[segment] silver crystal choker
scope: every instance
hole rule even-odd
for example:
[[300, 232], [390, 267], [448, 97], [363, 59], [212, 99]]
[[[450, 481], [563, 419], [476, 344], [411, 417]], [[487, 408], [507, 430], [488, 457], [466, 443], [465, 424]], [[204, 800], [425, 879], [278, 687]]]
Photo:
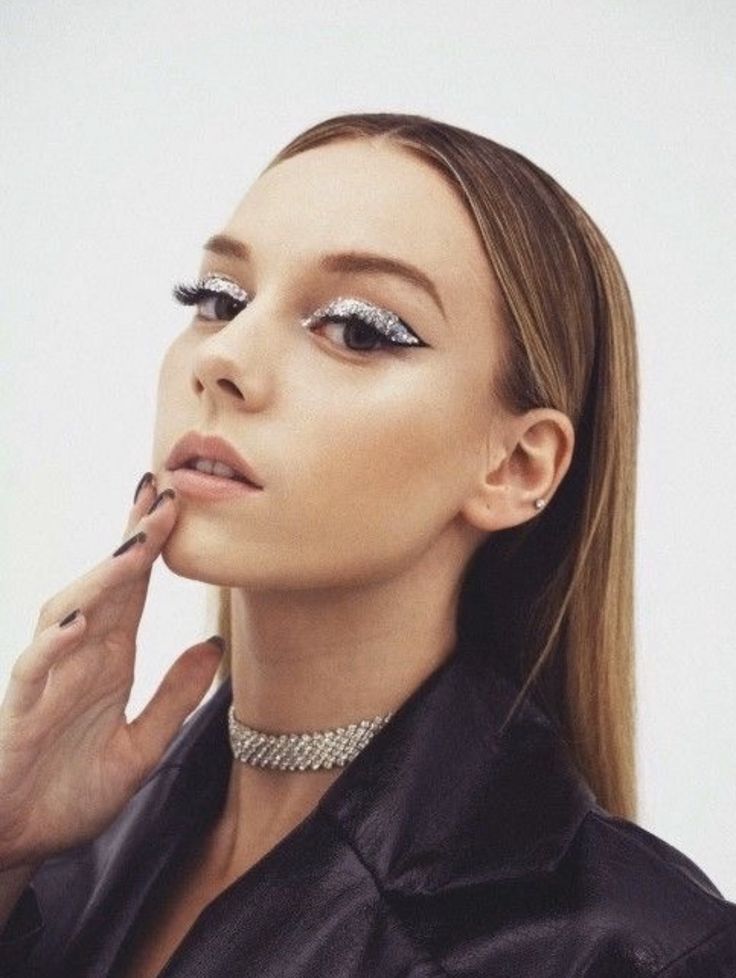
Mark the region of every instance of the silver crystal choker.
[[366, 746], [377, 732], [386, 724], [393, 714], [390, 713], [332, 729], [307, 733], [268, 734], [245, 725], [235, 717], [234, 704], [230, 704], [228, 712], [229, 739], [233, 756], [236, 760], [255, 766], [287, 770], [309, 770], [326, 769], [347, 764]]

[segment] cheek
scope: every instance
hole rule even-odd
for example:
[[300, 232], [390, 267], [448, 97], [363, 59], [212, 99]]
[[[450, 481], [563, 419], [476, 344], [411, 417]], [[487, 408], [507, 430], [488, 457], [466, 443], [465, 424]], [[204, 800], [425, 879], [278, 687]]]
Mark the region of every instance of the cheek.
[[299, 456], [304, 466], [300, 479], [305, 498], [313, 499], [326, 520], [332, 512], [334, 525], [356, 523], [356, 515], [367, 527], [388, 529], [401, 518], [420, 526], [444, 518], [455, 508], [467, 470], [462, 459], [470, 434], [464, 427], [467, 423], [464, 392], [442, 385], [439, 377], [429, 371], [401, 383], [389, 382], [360, 397], [347, 398], [338, 409], [317, 410], [300, 423]]

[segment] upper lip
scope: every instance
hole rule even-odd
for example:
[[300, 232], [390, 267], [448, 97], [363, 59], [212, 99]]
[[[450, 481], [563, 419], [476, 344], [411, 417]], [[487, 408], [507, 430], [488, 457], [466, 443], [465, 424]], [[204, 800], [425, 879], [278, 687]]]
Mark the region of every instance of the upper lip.
[[166, 462], [166, 469], [173, 470], [181, 467], [194, 458], [204, 458], [223, 463], [257, 487], [263, 488], [257, 475], [246, 461], [229, 442], [218, 436], [201, 434], [195, 431], [190, 431], [176, 442]]

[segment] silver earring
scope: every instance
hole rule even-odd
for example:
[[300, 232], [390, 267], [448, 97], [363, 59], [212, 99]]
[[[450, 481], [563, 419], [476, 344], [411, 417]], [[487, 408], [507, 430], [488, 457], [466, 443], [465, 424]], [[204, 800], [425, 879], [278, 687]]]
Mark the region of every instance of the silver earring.
[[537, 510], [541, 510], [547, 501], [543, 498], [537, 498], [539, 499], [535, 500], [534, 505], [535, 506]]

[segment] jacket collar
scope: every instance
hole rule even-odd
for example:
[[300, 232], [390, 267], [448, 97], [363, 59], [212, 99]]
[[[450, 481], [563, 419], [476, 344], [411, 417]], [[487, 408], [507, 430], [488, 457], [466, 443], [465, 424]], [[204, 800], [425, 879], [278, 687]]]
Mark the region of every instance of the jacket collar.
[[[586, 813], [597, 804], [594, 795], [573, 764], [560, 729], [528, 694], [500, 737], [498, 733], [519, 688], [492, 665], [487, 651], [458, 642], [452, 655], [422, 682], [322, 796], [310, 819], [327, 817], [338, 827], [386, 890], [408, 895], [438, 893], [481, 883], [512, 880], [551, 872], [563, 857]], [[204, 706], [176, 759], [182, 761], [191, 748], [199, 757], [198, 791], [206, 777], [220, 800], [224, 798], [223, 776], [212, 778], [231, 764], [227, 736], [226, 712], [233, 695], [228, 679]]]
[[405, 895], [435, 894], [473, 885], [550, 873], [561, 860], [586, 812], [596, 805], [594, 794], [573, 765], [559, 729], [528, 695], [501, 736], [497, 735], [519, 689], [491, 665], [487, 651], [458, 644], [453, 654], [421, 684], [321, 799], [320, 808], [338, 822], [386, 888]]
[[[369, 870], [381, 892], [408, 898], [447, 894], [462, 888], [551, 873], [565, 854], [583, 817], [597, 803], [590, 789], [574, 768], [559, 730], [530, 696], [525, 699], [500, 737], [498, 733], [517, 692], [515, 685], [492, 667], [488, 654], [459, 644], [451, 655], [422, 682], [326, 791], [313, 811], [218, 899], [246, 905], [266, 875], [295, 880], [294, 893], [302, 892], [301, 872], [314, 873], [314, 852], [342, 839]], [[90, 846], [64, 854], [42, 866], [42, 909], [62, 906], [65, 891], [88, 894], [83, 908], [70, 901], [68, 917], [75, 922], [69, 951], [79, 976], [107, 973], [127, 933], [130, 919], [139, 912], [168, 866], [175, 866], [224, 805], [232, 763], [227, 730], [227, 710], [233, 696], [229, 679], [188, 719], [158, 766], [113, 824]], [[76, 891], [69, 881], [70, 862], [77, 881]]]

